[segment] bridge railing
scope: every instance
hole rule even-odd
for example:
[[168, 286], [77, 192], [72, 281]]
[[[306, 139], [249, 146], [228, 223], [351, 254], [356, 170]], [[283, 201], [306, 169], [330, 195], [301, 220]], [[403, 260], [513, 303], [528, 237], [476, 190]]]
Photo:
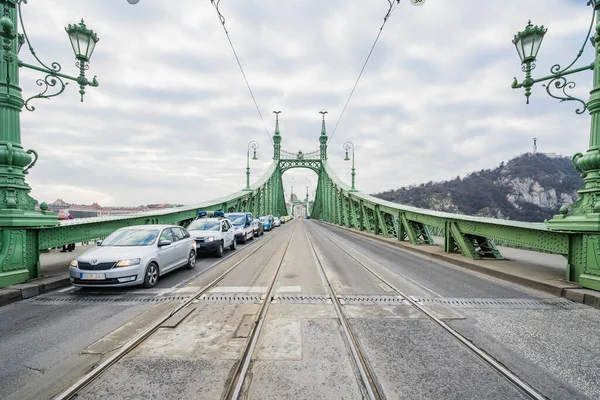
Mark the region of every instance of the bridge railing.
[[184, 226], [196, 217], [199, 210], [205, 210], [209, 211], [220, 210], [227, 212], [247, 210], [256, 213], [273, 213], [271, 209], [277, 201], [272, 198], [276, 192], [273, 188], [276, 180], [281, 178], [274, 175], [277, 169], [276, 163], [272, 163], [260, 180], [253, 184], [250, 191], [239, 191], [223, 197], [187, 206], [123, 215], [85, 218], [62, 221], [59, 226], [35, 228], [38, 235], [38, 249], [42, 250], [67, 244], [83, 242], [105, 237], [117, 229], [129, 226], [147, 224], [174, 224]]
[[357, 191], [353, 191], [337, 177], [329, 165], [325, 165], [323, 177], [320, 178], [317, 196], [318, 201], [313, 211], [315, 217], [334, 223], [388, 237], [394, 237], [402, 241], [408, 241], [413, 244], [434, 244], [433, 233], [442, 234], [444, 239], [444, 251], [449, 252], [456, 252], [473, 259], [486, 258], [502, 259], [502, 256], [495, 245], [496, 241], [511, 244], [516, 247], [520, 247], [570, 256], [570, 240], [572, 233], [549, 230], [544, 223], [531, 223], [470, 216], [430, 210], [389, 202]]

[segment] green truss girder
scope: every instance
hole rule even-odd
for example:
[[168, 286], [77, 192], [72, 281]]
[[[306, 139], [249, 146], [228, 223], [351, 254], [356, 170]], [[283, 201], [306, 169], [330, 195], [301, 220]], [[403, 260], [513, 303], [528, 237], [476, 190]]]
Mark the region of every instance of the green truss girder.
[[248, 211], [256, 215], [263, 214], [286, 215], [285, 203], [281, 178], [282, 172], [275, 161], [261, 180], [251, 186], [252, 191], [241, 191], [226, 197], [195, 205], [158, 211], [121, 216], [90, 218], [67, 221], [56, 227], [32, 229], [37, 233], [37, 249], [45, 249], [75, 242], [84, 242], [103, 237], [122, 227], [144, 224], [176, 224], [185, 226], [196, 217], [199, 210], [205, 210], [209, 211], [222, 210], [227, 212]]
[[353, 191], [337, 177], [328, 164], [324, 162], [319, 178], [313, 213], [313, 217], [329, 222], [350, 227], [388, 237], [395, 237], [400, 241], [406, 240], [415, 245], [434, 244], [432, 231], [444, 235], [444, 248], [446, 252], [458, 252], [472, 259], [485, 258], [503, 259], [495, 244], [497, 242], [505, 243], [528, 249], [561, 254], [567, 258], [567, 279], [578, 283], [585, 287], [600, 290], [600, 234], [592, 232], [551, 231], [544, 223], [529, 223], [468, 216], [428, 210], [389, 202], [373, 197], [358, 191]]

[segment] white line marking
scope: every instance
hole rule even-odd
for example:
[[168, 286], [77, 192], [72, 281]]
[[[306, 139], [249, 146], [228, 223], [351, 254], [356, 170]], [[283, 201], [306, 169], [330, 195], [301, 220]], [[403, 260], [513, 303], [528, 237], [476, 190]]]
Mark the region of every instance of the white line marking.
[[57, 291], [62, 293], [66, 292], [73, 291], [77, 289], [77, 287], [71, 286], [60, 290]]
[[210, 290], [211, 293], [262, 293], [267, 291], [268, 287], [261, 287], [239, 286], [218, 286]]
[[299, 293], [302, 291], [302, 287], [300, 286], [280, 286], [276, 291], [276, 292], [283, 293]]

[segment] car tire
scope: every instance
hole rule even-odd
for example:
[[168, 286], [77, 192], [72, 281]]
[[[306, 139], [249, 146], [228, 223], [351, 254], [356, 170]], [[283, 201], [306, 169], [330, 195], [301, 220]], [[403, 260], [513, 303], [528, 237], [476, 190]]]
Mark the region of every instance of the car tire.
[[255, 235], [254, 237], [254, 230], [253, 232], [252, 230], [251, 235], [249, 240], [254, 240]]
[[235, 238], [232, 240], [232, 244], [230, 246], [230, 250], [232, 250], [233, 251], [237, 249], [237, 241]]
[[152, 263], [149, 263], [146, 269], [145, 274], [143, 285], [143, 287], [147, 288], [151, 288], [155, 286], [156, 286], [159, 276], [159, 269], [158, 265], [154, 262], [150, 262]]
[[215, 254], [217, 258], [219, 258], [223, 257], [224, 253], [224, 246], [223, 241], [220, 241], [219, 246]]
[[242, 236], [241, 244], [242, 242], [242, 244], [246, 244], [247, 242], [247, 236], [245, 232]]
[[196, 254], [194, 250], [191, 250], [191, 251], [188, 258], [187, 269], [194, 269], [196, 264]]

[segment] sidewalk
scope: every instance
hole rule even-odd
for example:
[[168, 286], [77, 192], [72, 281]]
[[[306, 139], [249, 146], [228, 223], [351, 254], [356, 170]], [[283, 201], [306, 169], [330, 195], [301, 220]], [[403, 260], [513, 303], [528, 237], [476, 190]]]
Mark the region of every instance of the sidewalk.
[[[354, 233], [438, 260], [501, 279], [542, 291], [596, 308], [600, 308], [600, 292], [583, 288], [577, 283], [566, 281], [566, 258], [561, 255], [544, 253], [498, 246], [498, 248], [505, 259], [501, 260], [484, 259], [480, 260], [473, 260], [454, 253], [445, 253], [441, 245], [413, 245], [407, 242], [401, 242], [394, 238], [387, 238], [349, 228], [328, 224]], [[443, 244], [443, 239], [434, 237], [436, 243]]]
[[75, 251], [62, 253], [59, 249], [54, 249], [47, 253], [42, 253], [40, 257], [41, 271], [41, 277], [29, 281], [25, 283], [5, 287], [0, 289], [0, 306], [31, 297], [66, 286], [70, 285], [69, 274], [69, 265], [71, 260], [88, 249], [95, 246], [95, 244], [84, 245], [76, 244]]

